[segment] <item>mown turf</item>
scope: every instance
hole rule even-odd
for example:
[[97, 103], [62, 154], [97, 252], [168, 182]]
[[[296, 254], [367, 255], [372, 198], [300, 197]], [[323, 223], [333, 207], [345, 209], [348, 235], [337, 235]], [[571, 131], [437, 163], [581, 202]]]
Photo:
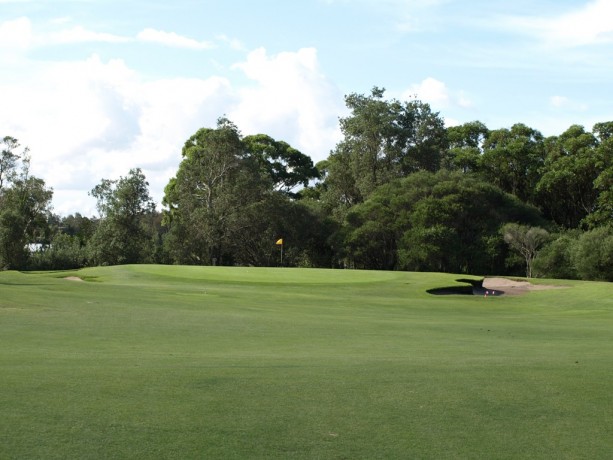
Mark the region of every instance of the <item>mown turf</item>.
[[[613, 291], [611, 283], [564, 282], [566, 289], [533, 292], [520, 297], [431, 296], [425, 290], [453, 285], [457, 275], [285, 269], [139, 266], [84, 269], [78, 272], [0, 273], [0, 459], [8, 458], [178, 458], [305, 458], [362, 459], [391, 458], [586, 458], [610, 458], [613, 451]], [[66, 276], [81, 276], [86, 282], [66, 281]]]

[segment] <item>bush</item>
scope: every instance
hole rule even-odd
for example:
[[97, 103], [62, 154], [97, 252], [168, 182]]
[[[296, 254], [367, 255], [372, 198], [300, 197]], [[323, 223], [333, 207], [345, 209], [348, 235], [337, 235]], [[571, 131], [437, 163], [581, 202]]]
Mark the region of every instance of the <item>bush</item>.
[[572, 258], [572, 253], [579, 236], [579, 232], [568, 232], [559, 235], [540, 250], [535, 258], [533, 266], [535, 276], [539, 277], [563, 279], [578, 279], [579, 277]]
[[572, 252], [572, 260], [578, 274], [581, 279], [588, 280], [613, 281], [613, 227], [600, 227], [585, 233], [580, 236]]
[[28, 263], [29, 269], [36, 270], [60, 270], [81, 268], [86, 266], [87, 260], [86, 252], [84, 247], [82, 247], [78, 237], [65, 234], [58, 234], [53, 239], [49, 247], [33, 252], [30, 256]]

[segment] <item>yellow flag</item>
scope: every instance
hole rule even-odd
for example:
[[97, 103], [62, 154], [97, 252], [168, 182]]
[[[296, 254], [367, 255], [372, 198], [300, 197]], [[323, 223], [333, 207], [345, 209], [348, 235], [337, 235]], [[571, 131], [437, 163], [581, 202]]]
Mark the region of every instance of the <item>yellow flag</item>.
[[283, 245], [283, 239], [279, 239], [276, 241], [276, 245]]

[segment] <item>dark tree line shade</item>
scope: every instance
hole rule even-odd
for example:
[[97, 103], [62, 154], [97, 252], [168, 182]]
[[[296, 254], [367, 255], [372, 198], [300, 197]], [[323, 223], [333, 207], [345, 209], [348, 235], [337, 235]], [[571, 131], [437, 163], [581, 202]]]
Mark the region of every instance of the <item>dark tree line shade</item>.
[[375, 87], [370, 94], [350, 94], [345, 99], [350, 114], [339, 121], [343, 137], [326, 159], [314, 166], [312, 160], [285, 142], [263, 134], [243, 136], [231, 121], [222, 117], [215, 128], [200, 128], [183, 146], [179, 168], [166, 187], [161, 212], [155, 209], [144, 173], [136, 167], [118, 180], [103, 179], [90, 193], [97, 201], [99, 218], [53, 216], [50, 209], [51, 193], [42, 180], [29, 175], [29, 153], [12, 137], [4, 137], [0, 169], [0, 262], [2, 268], [76, 268], [84, 266], [135, 263], [272, 266], [281, 264], [277, 239], [284, 238], [284, 266], [430, 271], [613, 280], [613, 122], [597, 123], [590, 132], [575, 124], [558, 136], [547, 137], [522, 123], [492, 131], [479, 121], [446, 128], [441, 116], [420, 100], [387, 100], [383, 89]]

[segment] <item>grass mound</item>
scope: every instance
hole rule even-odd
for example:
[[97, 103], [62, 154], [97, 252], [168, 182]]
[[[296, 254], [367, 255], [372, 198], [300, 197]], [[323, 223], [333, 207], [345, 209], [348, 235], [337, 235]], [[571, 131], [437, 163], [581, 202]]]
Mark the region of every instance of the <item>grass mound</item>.
[[[1, 458], [555, 458], [607, 458], [613, 446], [611, 377], [613, 308], [610, 283], [557, 282], [571, 287], [563, 290], [532, 291], [523, 296], [488, 298], [476, 296], [431, 296], [426, 290], [456, 284], [457, 275], [385, 272], [207, 267], [123, 266], [45, 273], [0, 272], [0, 356]], [[78, 277], [85, 282], [70, 282], [65, 277]]]

